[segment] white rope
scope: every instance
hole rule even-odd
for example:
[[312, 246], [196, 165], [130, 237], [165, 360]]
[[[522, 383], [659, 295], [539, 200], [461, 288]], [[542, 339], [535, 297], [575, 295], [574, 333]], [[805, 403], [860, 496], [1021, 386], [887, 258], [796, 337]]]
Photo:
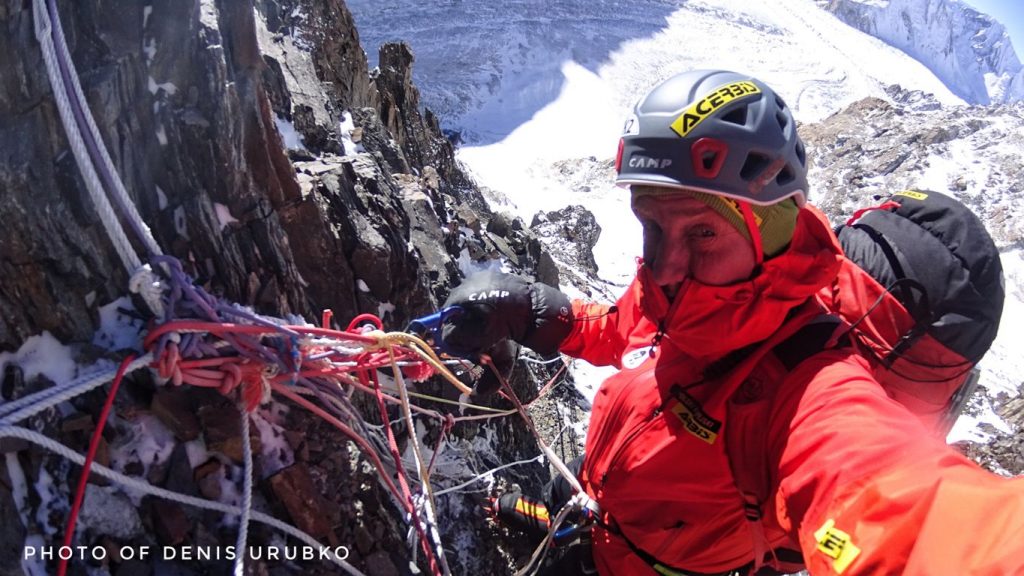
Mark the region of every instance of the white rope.
[[460, 490], [478, 481], [486, 479], [499, 471], [515, 466], [536, 462], [540, 463], [543, 455], [539, 455], [533, 458], [512, 462], [487, 471], [476, 476], [460, 484], [433, 492], [436, 497]]
[[82, 175], [91, 199], [99, 215], [105, 229], [126, 270], [130, 273], [140, 266], [140, 261], [123, 230], [104, 191], [76, 124], [56, 58], [51, 32], [51, 24], [44, 0], [34, 0], [33, 5], [36, 36], [40, 43], [47, 72], [60, 116], [71, 148]]
[[[143, 495], [151, 495], [191, 506], [220, 512], [225, 514], [238, 515], [244, 512], [239, 507], [178, 493], [148, 484], [137, 479], [120, 473], [98, 463], [94, 462], [90, 471]], [[85, 457], [62, 444], [41, 434], [21, 427], [5, 425], [0, 427], [0, 438], [6, 437], [17, 438], [27, 441], [58, 454], [79, 465], [84, 465]], [[272, 527], [293, 537], [318, 550], [322, 545], [310, 535], [273, 517], [257, 511], [252, 511], [252, 519]], [[353, 576], [367, 576], [334, 554], [328, 554], [329, 560]]]
[[250, 436], [250, 416], [243, 406], [240, 406], [241, 416], [241, 422], [242, 446], [244, 459], [243, 474], [243, 496], [239, 530], [236, 542], [236, 556], [233, 573], [234, 576], [244, 576], [244, 558], [246, 554], [248, 533], [248, 526], [250, 522], [252, 511], [253, 483], [253, 457]]
[[561, 525], [572, 512], [578, 511], [583, 507], [579, 498], [579, 493], [567, 502], [551, 522], [547, 533], [545, 537], [535, 550], [528, 562], [523, 568], [516, 572], [515, 576], [525, 576], [536, 573], [548, 551], [551, 547], [549, 544]]
[[421, 454], [418, 439], [415, 433], [415, 424], [412, 417], [412, 413], [404, 379], [401, 371], [394, 363], [395, 359], [394, 348], [389, 345], [387, 349], [393, 365], [393, 372], [401, 403], [402, 410], [414, 457], [418, 476], [420, 480], [420, 488], [423, 492], [424, 497], [423, 508], [425, 517], [423, 519], [428, 535], [433, 542], [437, 557], [444, 576], [450, 576], [451, 573], [444, 554], [444, 549], [437, 526], [433, 506], [434, 497], [429, 479], [429, 472]]
[[[91, 373], [61, 385], [51, 387], [9, 403], [0, 406], [0, 425], [10, 425], [25, 419], [105, 384], [113, 379], [118, 371], [114, 368], [96, 373]], [[125, 371], [125, 375], [146, 366], [154, 359], [152, 353], [147, 353], [130, 363]]]
[[[70, 82], [74, 95], [80, 104], [87, 127], [96, 145], [97, 150], [114, 186], [114, 190], [109, 192], [116, 194], [120, 204], [127, 213], [125, 217], [132, 219], [137, 225], [142, 235], [140, 239], [151, 254], [156, 255], [161, 255], [162, 251], [153, 237], [149, 228], [142, 219], [128, 193], [118, 172], [111, 159], [104, 141], [95, 122], [80, 84], [77, 72], [66, 44], [61, 23], [59, 16], [51, 23], [56, 33], [51, 37], [51, 41], [56, 38], [55, 46], [59, 51], [69, 71]], [[43, 0], [36, 0], [36, 4], [42, 4]]]
[[151, 312], [159, 319], [165, 318], [165, 310], [163, 302], [164, 289], [166, 287], [160, 278], [153, 270], [149, 264], [145, 264], [137, 269], [132, 275], [129, 281], [129, 290], [133, 293], [139, 294]]
[[519, 360], [523, 362], [538, 365], [547, 365], [556, 363], [564, 361], [562, 356], [560, 355], [548, 360], [540, 360], [532, 358], [525, 356], [520, 357]]

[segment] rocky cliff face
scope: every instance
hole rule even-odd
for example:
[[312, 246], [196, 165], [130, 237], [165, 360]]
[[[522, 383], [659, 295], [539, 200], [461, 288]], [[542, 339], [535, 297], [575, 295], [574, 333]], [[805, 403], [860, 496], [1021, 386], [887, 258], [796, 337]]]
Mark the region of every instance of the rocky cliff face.
[[864, 99], [819, 123], [802, 126], [801, 133], [807, 142], [811, 158], [812, 198], [839, 222], [856, 206], [863, 205], [867, 196], [900, 189], [923, 187], [954, 195], [972, 207], [983, 220], [999, 246], [1007, 250], [1018, 247], [1024, 235], [1018, 199], [1024, 180], [1024, 137], [1024, 103], [1001, 106], [941, 107], [930, 95], [893, 86], [887, 90], [892, 102], [874, 98]]
[[[401, 43], [381, 47], [379, 67], [371, 77], [349, 12], [341, 0], [153, 0], [144, 4], [89, 1], [57, 1], [66, 40], [88, 102], [116, 168], [140, 214], [164, 252], [180, 259], [189, 275], [212, 294], [272, 316], [299, 315], [311, 321], [326, 307], [343, 323], [362, 311], [381, 315], [389, 328], [401, 329], [412, 318], [434, 309], [460, 277], [458, 261], [502, 259], [529, 274], [545, 256], [539, 243], [524, 226], [498, 221], [457, 162], [432, 113], [420, 109], [418, 90], [411, 84], [412, 51]], [[113, 352], [92, 345], [103, 307], [127, 293], [128, 278], [88, 197], [59, 116], [34, 30], [32, 2], [2, 0], [0, 18], [5, 32], [0, 39], [0, 176], [0, 351], [15, 350], [31, 336], [47, 333], [74, 347], [76, 358], [112, 356]], [[349, 545], [354, 555], [349, 561], [369, 574], [407, 573], [410, 562], [401, 519], [340, 438], [298, 414], [266, 415], [282, 427], [294, 461], [263, 482], [258, 496], [269, 509], [328, 542]], [[218, 480], [237, 478], [237, 458], [223, 455], [237, 448], [237, 413], [214, 397], [191, 392], [169, 396], [144, 375], [127, 381], [104, 444], [123, 447], [142, 426], [161, 430], [167, 452], [155, 466], [140, 461], [149, 482], [218, 499]], [[23, 468], [28, 484], [49, 482], [53, 493], [13, 496], [11, 482], [0, 483], [0, 525], [4, 526], [0, 574], [22, 574], [21, 547], [28, 537], [59, 544], [69, 489], [78, 469], [20, 443], [3, 443], [5, 478], [13, 476], [12, 461]], [[83, 516], [78, 544], [213, 544], [230, 542], [228, 525], [179, 506], [146, 499], [140, 508], [110, 487], [111, 506], [133, 517], [130, 530], [115, 533]], [[83, 451], [102, 397], [87, 395], [28, 422]], [[504, 557], [470, 530], [443, 534], [474, 554], [454, 565], [467, 574]], [[522, 426], [511, 421], [487, 433], [501, 436], [496, 457], [511, 462], [537, 450]], [[26, 377], [16, 362], [4, 362], [3, 402], [51, 385], [44, 376]], [[478, 510], [456, 495], [445, 508], [455, 524], [483, 523]], [[102, 567], [112, 573], [151, 574], [145, 563], [109, 560]], [[185, 442], [199, 441], [219, 457], [196, 463], [184, 452]], [[253, 573], [295, 573], [303, 568], [287, 563], [257, 562]], [[187, 573], [224, 573], [225, 562], [179, 565]], [[468, 442], [480, 429], [456, 427], [452, 443]], [[274, 534], [253, 529], [256, 542], [272, 542]], [[526, 481], [542, 472], [538, 465], [524, 472]], [[532, 392], [522, 377], [517, 382], [524, 396]], [[333, 571], [316, 563], [313, 573]]]
[[832, 0], [819, 3], [843, 21], [903, 51], [928, 66], [942, 81], [967, 102], [977, 104], [994, 104], [1011, 102], [1024, 99], [1024, 69], [1002, 24], [957, 0], [889, 0], [880, 2], [859, 0]]

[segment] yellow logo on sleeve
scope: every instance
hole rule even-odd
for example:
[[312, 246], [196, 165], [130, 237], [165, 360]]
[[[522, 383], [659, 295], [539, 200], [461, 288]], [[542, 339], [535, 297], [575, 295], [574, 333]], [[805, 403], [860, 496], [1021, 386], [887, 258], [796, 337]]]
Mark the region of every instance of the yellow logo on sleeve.
[[905, 190], [892, 194], [895, 196], [904, 196], [923, 201], [928, 197], [928, 194], [921, 192], [913, 190]]
[[860, 553], [860, 549], [852, 543], [850, 536], [843, 531], [835, 528], [835, 521], [829, 518], [821, 528], [813, 534], [817, 542], [817, 550], [825, 554], [833, 559], [833, 567], [836, 572], [841, 574]]
[[757, 85], [750, 81], [738, 81], [717, 88], [703, 97], [685, 110], [679, 117], [674, 120], [670, 126], [679, 136], [684, 137], [688, 134], [701, 122], [717, 110], [729, 103], [738, 99], [761, 93]]

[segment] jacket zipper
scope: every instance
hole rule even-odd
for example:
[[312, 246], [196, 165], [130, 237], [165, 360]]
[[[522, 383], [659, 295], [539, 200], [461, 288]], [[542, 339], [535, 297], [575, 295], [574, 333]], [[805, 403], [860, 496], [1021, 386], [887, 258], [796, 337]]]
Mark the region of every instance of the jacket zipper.
[[631, 445], [632, 441], [661, 415], [664, 409], [664, 403], [652, 411], [645, 419], [634, 427], [615, 451], [605, 471], [602, 473], [600, 482], [601, 488], [605, 485], [608, 476], [616, 467], [620, 458], [624, 453], [626, 448]]

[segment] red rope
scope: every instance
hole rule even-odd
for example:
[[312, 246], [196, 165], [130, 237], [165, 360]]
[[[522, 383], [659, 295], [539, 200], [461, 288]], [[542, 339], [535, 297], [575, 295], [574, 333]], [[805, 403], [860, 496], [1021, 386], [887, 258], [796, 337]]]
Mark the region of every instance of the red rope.
[[[119, 367], [91, 438], [88, 450], [69, 515], [64, 537], [64, 547], [70, 548], [74, 539], [74, 532], [79, 512], [84, 496], [91, 467], [114, 400], [127, 368], [136, 359], [132, 354], [124, 359]], [[58, 566], [57, 576], [65, 576], [69, 559], [62, 557]]]
[[[414, 504], [412, 493], [407, 480], [407, 474], [402, 463], [397, 441], [390, 424], [379, 381], [375, 372], [370, 374], [383, 426], [386, 431], [389, 449], [395, 462], [399, 484], [410, 504], [411, 512], [411, 519], [418, 534], [422, 548], [427, 559], [432, 573], [436, 575], [441, 574], [440, 568], [433, 552], [429, 545], [429, 540], [419, 519], [418, 513]], [[361, 370], [358, 375], [366, 386], [367, 372]]]
[[[398, 349], [393, 354], [383, 350], [371, 350], [351, 356], [330, 346], [318, 346], [295, 338], [295, 334], [374, 344], [379, 339], [358, 333], [360, 324], [370, 322], [377, 330], [383, 330], [383, 323], [373, 314], [361, 314], [350, 322], [346, 331], [330, 330], [331, 312], [325, 311], [321, 319], [322, 327], [286, 326], [288, 334], [271, 326], [183, 320], [172, 321], [153, 328], [144, 340], [144, 347], [151, 350], [162, 346], [160, 355], [152, 364], [160, 376], [177, 385], [185, 384], [216, 389], [226, 396], [238, 390], [247, 410], [256, 409], [269, 389], [299, 405], [338, 429], [354, 442], [372, 463], [382, 481], [411, 519], [418, 534], [423, 552], [433, 574], [441, 575], [440, 559], [431, 546], [429, 536], [420, 518], [395, 436], [388, 423], [384, 396], [375, 372], [398, 361], [407, 362], [402, 371], [418, 380], [428, 377], [434, 370], [411, 350]], [[388, 473], [375, 449], [348, 425], [300, 395], [287, 384], [298, 378], [323, 379], [357, 384], [352, 376], [357, 376], [365, 390], [375, 394], [387, 434], [388, 446], [395, 463], [399, 488]], [[209, 358], [182, 358], [183, 348], [176, 342], [162, 338], [169, 333], [202, 333], [225, 341], [232, 346], [224, 352], [232, 355]], [[274, 374], [266, 364], [265, 353], [278, 348], [263, 339], [275, 336], [289, 338], [292, 370]], [[442, 433], [446, 433], [454, 419], [449, 417]], [[440, 417], [437, 413], [420, 409], [429, 416]], [[427, 470], [433, 467], [433, 457]]]
[[[196, 321], [192, 320], [178, 320], [165, 323], [152, 329], [144, 340], [144, 347], [149, 350], [158, 338], [166, 333], [183, 331], [192, 332], [205, 332], [217, 335], [228, 334], [240, 334], [261, 335], [276, 334], [275, 329], [263, 326], [242, 324]], [[373, 343], [378, 342], [375, 338], [356, 333], [305, 326], [286, 326], [284, 327], [301, 334], [330, 337], [351, 340], [366, 343]]]
[[360, 314], [353, 318], [350, 322], [347, 329], [350, 332], [354, 331], [362, 322], [368, 322], [375, 326], [379, 330], [383, 330], [383, 322], [375, 315], [367, 313]]
[[404, 512], [411, 513], [412, 504], [406, 501], [401, 493], [391, 480], [384, 467], [373, 448], [366, 440], [357, 434], [348, 426], [333, 416], [281, 384], [272, 384], [273, 391], [283, 395], [326, 421], [340, 430], [361, 448], [374, 466], [388, 489], [403, 506]]

